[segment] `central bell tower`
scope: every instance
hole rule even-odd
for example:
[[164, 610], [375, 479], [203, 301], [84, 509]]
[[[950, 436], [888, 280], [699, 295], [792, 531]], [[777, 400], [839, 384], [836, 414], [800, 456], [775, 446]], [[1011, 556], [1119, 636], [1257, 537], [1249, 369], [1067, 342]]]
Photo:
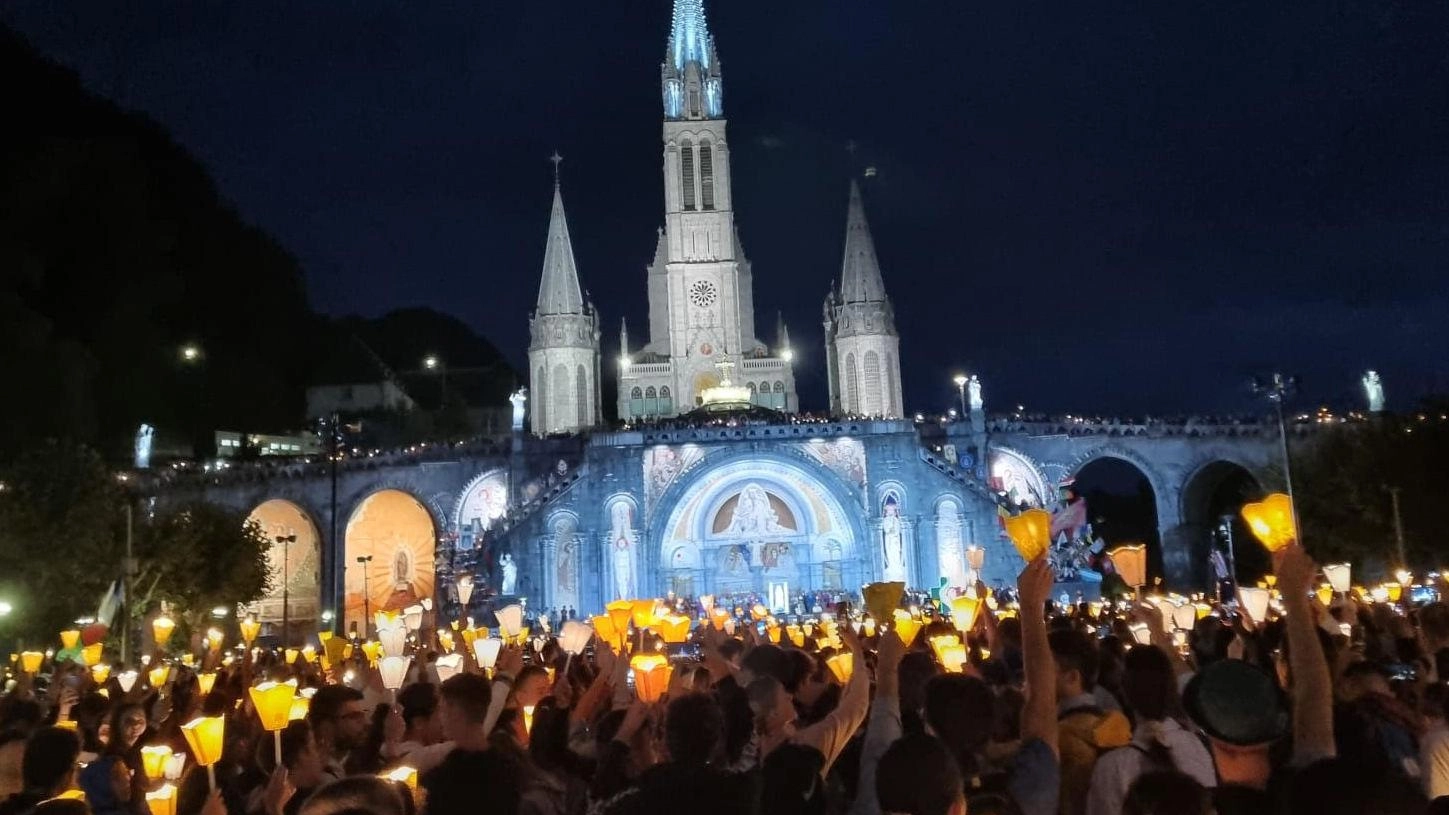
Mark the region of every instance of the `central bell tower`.
[[696, 408], [705, 389], [719, 385], [717, 366], [721, 354], [740, 360], [735, 372], [737, 383], [754, 391], [754, 404], [790, 412], [798, 410], [792, 367], [783, 347], [775, 355], [755, 334], [752, 273], [735, 228], [721, 68], [701, 0], [676, 0], [661, 78], [663, 113], [663, 159], [665, 222], [658, 236], [654, 261], [648, 268], [649, 342], [636, 354], [623, 347], [620, 362], [619, 414], [624, 420], [677, 415]]

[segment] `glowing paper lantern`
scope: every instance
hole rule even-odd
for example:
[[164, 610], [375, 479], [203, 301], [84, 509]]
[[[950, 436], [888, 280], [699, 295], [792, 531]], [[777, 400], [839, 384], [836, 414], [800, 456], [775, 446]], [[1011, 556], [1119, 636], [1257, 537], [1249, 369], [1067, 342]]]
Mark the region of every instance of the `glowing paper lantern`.
[[380, 610], [374, 613], [374, 623], [377, 630], [381, 631], [404, 627], [402, 615], [399, 611]]
[[606, 612], [613, 626], [615, 643], [621, 643], [627, 636], [629, 626], [633, 613], [634, 603], [629, 600], [619, 600], [606, 604]]
[[1197, 609], [1193, 604], [1187, 603], [1172, 608], [1172, 619], [1174, 624], [1178, 629], [1185, 630], [1189, 630], [1193, 629], [1197, 620]]
[[126, 670], [117, 675], [118, 684], [124, 693], [129, 693], [135, 685], [138, 678], [138, 672], [134, 670]]
[[176, 800], [177, 788], [169, 783], [167, 783], [153, 791], [146, 791], [145, 796], [146, 804], [150, 815], [176, 815]]
[[249, 696], [265, 731], [271, 732], [280, 731], [286, 727], [289, 720], [292, 701], [296, 694], [296, 689], [292, 685], [268, 681], [249, 688]]
[[1244, 610], [1256, 625], [1262, 625], [1266, 620], [1270, 597], [1269, 591], [1265, 589], [1240, 586], [1238, 590], [1238, 599]]
[[849, 682], [853, 673], [853, 654], [849, 652], [842, 652], [833, 655], [825, 661], [827, 666], [835, 677], [842, 685]]
[[1196, 603], [1194, 606], [1197, 619], [1200, 620], [1209, 616], [1212, 612], [1212, 607], [1205, 603]]
[[397, 657], [405, 655], [408, 632], [402, 626], [386, 629], [379, 629], [378, 638], [383, 656]]
[[1143, 623], [1133, 623], [1129, 627], [1134, 640], [1138, 645], [1151, 645], [1151, 631], [1147, 624]]
[[160, 780], [164, 777], [165, 764], [170, 758], [173, 753], [172, 749], [166, 745], [149, 745], [141, 747], [140, 752], [144, 774], [147, 779], [154, 782]]
[[1332, 591], [1345, 594], [1349, 592], [1352, 584], [1352, 567], [1350, 563], [1327, 564], [1323, 568], [1324, 577], [1330, 584]]
[[184, 771], [187, 758], [186, 752], [176, 752], [165, 762], [164, 771], [164, 778], [169, 782], [179, 781]]
[[406, 629], [415, 633], [420, 630], [425, 610], [421, 604], [415, 604], [404, 609], [402, 613]]
[[706, 616], [711, 612], [715, 605], [716, 600], [714, 595], [704, 595], [699, 598], [700, 605]]
[[1126, 584], [1134, 588], [1140, 588], [1147, 583], [1146, 568], [1147, 551], [1145, 545], [1139, 543], [1120, 546], [1108, 552], [1108, 556], [1119, 575]]
[[385, 656], [379, 662], [379, 670], [384, 688], [394, 692], [399, 689], [405, 680], [411, 658], [400, 656]]
[[379, 774], [379, 778], [389, 781], [406, 785], [412, 791], [416, 792], [418, 781], [418, 770], [412, 767], [406, 766], [400, 766], [384, 773]]
[[588, 626], [576, 620], [564, 621], [560, 634], [560, 646], [565, 653], [575, 657], [582, 654], [587, 645], [589, 640], [593, 633]]
[[710, 611], [710, 617], [711, 625], [718, 631], [724, 631], [726, 623], [732, 619], [730, 613], [727, 609], [720, 607], [716, 607]]
[[175, 627], [175, 622], [168, 615], [162, 614], [153, 619], [152, 624], [153, 635], [157, 648], [164, 648], [169, 641]]
[[654, 653], [641, 653], [633, 656], [630, 661], [630, 667], [633, 675], [636, 694], [641, 701], [648, 703], [657, 702], [667, 689], [673, 670], [666, 655]]
[[214, 765], [221, 757], [224, 738], [225, 720], [224, 716], [204, 717], [194, 719], [181, 727], [182, 731], [197, 765], [208, 767]]
[[466, 608], [469, 604], [474, 590], [474, 577], [470, 574], [463, 574], [456, 578], [455, 585], [459, 601], [462, 606]]
[[1247, 504], [1241, 510], [1242, 515], [1253, 533], [1270, 552], [1276, 552], [1287, 546], [1297, 539], [1297, 533], [1293, 507], [1291, 498], [1285, 494], [1273, 493], [1260, 502]]
[[908, 648], [912, 645], [922, 626], [922, 622], [914, 618], [907, 610], [897, 609], [893, 613], [893, 627], [898, 636]]
[[249, 649], [259, 634], [261, 626], [259, 622], [249, 615], [239, 623], [240, 633], [245, 644]]
[[439, 657], [435, 662], [435, 668], [438, 674], [439, 681], [444, 682], [462, 671], [464, 658], [462, 654], [452, 653]]
[[504, 642], [497, 638], [478, 638], [474, 643], [475, 656], [479, 665], [491, 673]]
[[300, 654], [300, 650], [295, 648], [286, 648], [284, 651], [284, 656], [285, 662], [289, 665], [294, 665]]
[[930, 637], [928, 643], [932, 651], [936, 656], [938, 661], [942, 661], [942, 655], [943, 649], [953, 645], [961, 645], [962, 642], [959, 636], [955, 634], [944, 634]]
[[45, 658], [45, 653], [36, 651], [26, 651], [21, 653], [20, 658], [21, 667], [25, 674], [35, 674], [40, 670]]
[[169, 679], [170, 675], [170, 667], [163, 664], [148, 670], [148, 680], [152, 688], [159, 689], [163, 687]]
[[[682, 644], [688, 639], [690, 628], [690, 617], [682, 615], [666, 615], [658, 619], [658, 633], [665, 643], [672, 644]], [[777, 636], [775, 641], [779, 641]]]
[[217, 675], [215, 672], [204, 672], [196, 674], [199, 692], [204, 696], [210, 694], [214, 686]]
[[885, 622], [893, 619], [893, 613], [899, 607], [906, 585], [902, 582], [877, 582], [865, 586], [862, 591], [864, 603], [868, 614], [879, 622]]
[[94, 667], [99, 664], [103, 656], [104, 643], [98, 642], [83, 647], [81, 651], [83, 664], [89, 667]]
[[761, 621], [765, 619], [769, 616], [769, 610], [762, 604], [753, 604], [750, 610], [752, 619], [756, 621]]
[[960, 596], [950, 600], [951, 615], [953, 623], [958, 630], [964, 633], [969, 632], [975, 621], [980, 602], [977, 598], [968, 596]]
[[943, 644], [937, 653], [939, 659], [946, 673], [962, 673], [967, 659], [967, 652], [965, 646], [959, 642]]
[[80, 631], [76, 629], [62, 630], [59, 635], [64, 650], [70, 650], [76, 648], [80, 640]]
[[517, 604], [512, 604], [496, 611], [495, 615], [498, 621], [501, 634], [506, 638], [516, 638], [522, 629], [523, 621], [523, 608]]
[[308, 713], [310, 706], [310, 697], [299, 695], [293, 698], [290, 706], [288, 715], [289, 721], [297, 721], [304, 720]]
[[1051, 514], [1044, 509], [1030, 509], [1018, 515], [1005, 517], [1003, 521], [1008, 535], [1019, 553], [1026, 561], [1031, 562], [1044, 553], [1050, 545]]
[[1330, 606], [1334, 595], [1334, 591], [1332, 585], [1326, 583], [1319, 586], [1315, 592], [1315, 596], [1322, 605], [1326, 607]]
[[535, 709], [535, 705], [526, 705], [522, 707], [523, 721], [526, 733], [531, 733]]
[[92, 679], [96, 685], [103, 685], [108, 681], [111, 671], [111, 667], [106, 664], [98, 664], [91, 667]]
[[1398, 603], [1402, 596], [1403, 585], [1396, 582], [1384, 583], [1387, 594], [1388, 601], [1392, 603]]
[[806, 636], [800, 625], [790, 624], [785, 627], [785, 634], [793, 645], [797, 648], [803, 648]]
[[984, 562], [985, 550], [975, 546], [970, 546], [966, 552], [966, 560], [969, 568], [978, 573], [984, 568]]
[[368, 660], [370, 665], [375, 664], [382, 655], [382, 646], [380, 642], [374, 641], [368, 641], [361, 644], [364, 654]]
[[219, 629], [215, 628], [211, 628], [207, 631], [206, 640], [211, 651], [220, 651], [224, 643], [224, 633]]

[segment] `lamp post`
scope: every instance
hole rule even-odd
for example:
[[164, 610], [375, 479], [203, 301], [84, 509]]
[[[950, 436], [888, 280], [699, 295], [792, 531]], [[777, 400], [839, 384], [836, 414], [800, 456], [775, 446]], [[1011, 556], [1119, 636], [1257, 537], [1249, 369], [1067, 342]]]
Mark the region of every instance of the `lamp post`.
[[1400, 568], [1408, 568], [1400, 508], [1400, 497], [1401, 487], [1385, 485], [1385, 489], [1389, 492], [1391, 499], [1397, 552]]
[[362, 638], [366, 641], [369, 637], [370, 605], [367, 566], [373, 559], [372, 555], [358, 556], [355, 560], [361, 565], [363, 577], [364, 589], [363, 595], [364, 605], [364, 612]]
[[968, 415], [965, 388], [969, 380], [968, 376], [963, 373], [958, 373], [953, 378], [953, 383], [957, 386], [960, 403], [960, 416], [964, 418]]
[[283, 547], [282, 578], [283, 607], [282, 612], [282, 644], [286, 644], [289, 634], [289, 544], [296, 543], [297, 537], [294, 533], [290, 535], [277, 535], [274, 540]]
[[1254, 391], [1272, 402], [1275, 408], [1280, 438], [1280, 452], [1283, 464], [1286, 490], [1292, 512], [1293, 525], [1300, 539], [1302, 532], [1301, 527], [1298, 522], [1294, 497], [1291, 462], [1287, 437], [1284, 405], [1286, 398], [1296, 390], [1298, 384], [1296, 376], [1287, 376], [1275, 371], [1268, 382], [1254, 382]]
[[446, 367], [440, 358], [434, 354], [428, 354], [422, 361], [423, 370], [431, 373], [435, 373], [439, 376], [440, 384], [440, 409], [446, 405], [446, 387], [447, 383], [446, 374]]

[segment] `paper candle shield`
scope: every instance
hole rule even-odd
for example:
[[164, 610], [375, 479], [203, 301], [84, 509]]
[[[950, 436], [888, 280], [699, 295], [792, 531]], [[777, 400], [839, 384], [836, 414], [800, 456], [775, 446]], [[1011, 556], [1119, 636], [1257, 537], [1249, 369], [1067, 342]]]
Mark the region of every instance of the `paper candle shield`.
[[176, 800], [177, 788], [171, 784], [167, 783], [155, 790], [146, 792], [145, 797], [147, 808], [150, 815], [176, 815]]
[[144, 775], [148, 780], [157, 781], [164, 777], [165, 764], [173, 752], [169, 746], [163, 745], [149, 745], [141, 747], [140, 752]]
[[641, 701], [648, 703], [657, 702], [667, 689], [672, 673], [672, 667], [665, 655], [654, 653], [634, 655], [629, 662], [633, 675], [636, 693]]
[[224, 717], [199, 717], [182, 726], [182, 731], [198, 766], [211, 766], [220, 759], [222, 752], [225, 723]]
[[290, 717], [291, 703], [296, 694], [295, 686], [274, 682], [265, 682], [249, 688], [249, 695], [264, 729], [269, 732], [283, 730], [287, 725]]
[[968, 596], [960, 596], [950, 600], [951, 615], [954, 626], [963, 633], [969, 632], [975, 621], [980, 602], [977, 598]]
[[842, 652], [834, 655], [826, 660], [827, 666], [835, 677], [842, 685], [849, 682], [853, 673], [853, 654], [849, 652]]
[[1298, 539], [1291, 498], [1285, 494], [1273, 493], [1260, 502], [1247, 504], [1242, 509], [1242, 515], [1253, 533], [1270, 552], [1276, 552]]
[[1004, 524], [1008, 535], [1019, 553], [1027, 562], [1031, 562], [1044, 553], [1050, 545], [1050, 533], [1051, 515], [1044, 509], [1030, 509], [1018, 515], [1004, 518]]
[[1348, 593], [1351, 587], [1352, 568], [1350, 563], [1327, 564], [1323, 568], [1324, 576], [1328, 581], [1333, 591], [1339, 593]]
[[460, 672], [463, 666], [463, 655], [456, 653], [452, 653], [438, 658], [435, 662], [435, 666], [438, 676], [439, 682], [444, 682]]
[[629, 625], [632, 615], [634, 604], [629, 600], [619, 600], [606, 604], [606, 613], [613, 625], [614, 638], [612, 638], [615, 645], [627, 635]]
[[1108, 556], [1122, 580], [1130, 587], [1139, 588], [1146, 584], [1146, 560], [1147, 553], [1145, 545], [1139, 543], [1120, 546], [1108, 552]]
[[871, 617], [882, 623], [892, 620], [894, 611], [899, 608], [901, 600], [904, 594], [905, 586], [904, 582], [879, 582], [866, 585], [862, 591], [864, 603], [867, 611]]
[[1255, 625], [1260, 626], [1265, 624], [1270, 597], [1269, 590], [1253, 587], [1247, 587], [1239, 586], [1238, 591], [1238, 598], [1244, 610]]
[[496, 610], [495, 615], [498, 621], [501, 634], [506, 638], [517, 637], [523, 626], [523, 608], [516, 603]]
[[401, 687], [406, 677], [411, 658], [398, 656], [389, 656], [382, 658], [379, 662], [379, 670], [384, 688], [395, 691]]
[[576, 620], [569, 620], [563, 624], [560, 634], [560, 646], [565, 653], [576, 656], [582, 654], [593, 632], [587, 625]]
[[916, 619], [907, 611], [903, 609], [896, 609], [893, 613], [893, 627], [902, 642], [909, 648], [913, 643], [922, 626], [922, 622]]
[[60, 640], [64, 650], [70, 650], [76, 648], [80, 640], [80, 631], [75, 628], [70, 630], [64, 630], [60, 632]]
[[668, 644], [682, 644], [688, 639], [690, 627], [690, 618], [682, 615], [667, 615], [659, 618], [657, 625], [659, 636]]
[[502, 639], [491, 638], [480, 638], [474, 641], [474, 648], [475, 656], [480, 667], [491, 670], [495, 665], [503, 644]]

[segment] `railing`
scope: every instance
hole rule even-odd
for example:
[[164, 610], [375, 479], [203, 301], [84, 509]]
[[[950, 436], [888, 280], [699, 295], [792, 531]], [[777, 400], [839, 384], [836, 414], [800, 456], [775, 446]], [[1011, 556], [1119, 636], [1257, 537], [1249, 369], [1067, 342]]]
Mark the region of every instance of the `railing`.
[[739, 367], [743, 371], [782, 371], [788, 369], [788, 365], [784, 360], [777, 358], [754, 358], [742, 360]]
[[667, 362], [663, 363], [630, 363], [624, 373], [624, 377], [641, 376], [666, 375], [672, 373], [672, 363]]

